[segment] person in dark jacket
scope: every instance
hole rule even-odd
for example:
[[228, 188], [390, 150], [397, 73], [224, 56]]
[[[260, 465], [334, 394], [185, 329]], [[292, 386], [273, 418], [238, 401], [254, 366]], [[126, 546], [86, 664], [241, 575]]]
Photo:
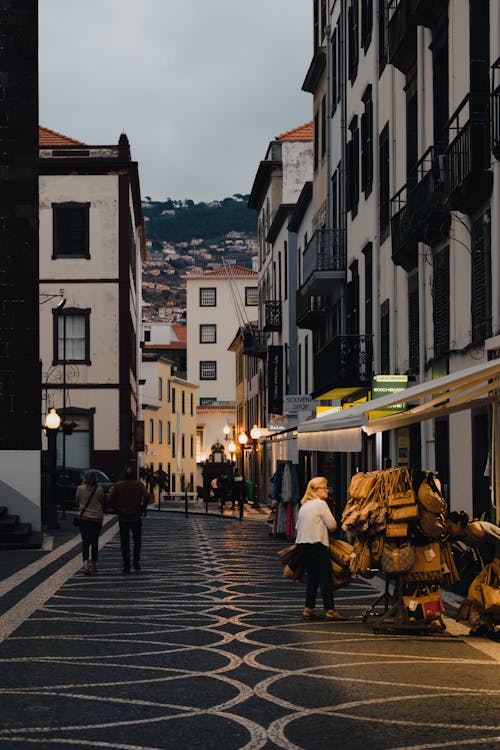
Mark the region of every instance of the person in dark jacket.
[[123, 574], [129, 574], [131, 569], [130, 564], [130, 534], [132, 534], [133, 542], [133, 566], [136, 571], [141, 570], [140, 558], [142, 539], [142, 518], [148, 503], [153, 501], [143, 482], [136, 479], [135, 473], [131, 466], [124, 471], [124, 478], [116, 483], [112, 488], [109, 495], [109, 500], [115, 509], [118, 516], [123, 564]]

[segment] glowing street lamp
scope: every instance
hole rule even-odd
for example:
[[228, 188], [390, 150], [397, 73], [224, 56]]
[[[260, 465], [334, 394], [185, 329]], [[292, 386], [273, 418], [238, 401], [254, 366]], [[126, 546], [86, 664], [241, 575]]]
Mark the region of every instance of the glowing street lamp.
[[46, 521], [48, 528], [53, 529], [59, 528], [57, 516], [56, 484], [57, 446], [57, 433], [61, 424], [61, 419], [55, 408], [51, 408], [43, 426], [47, 439], [48, 454], [49, 486], [48, 491], [49, 495], [46, 507]]
[[252, 445], [253, 482], [254, 488], [253, 507], [257, 508], [259, 506], [258, 497], [258, 488], [259, 484], [257, 454], [257, 443], [262, 434], [261, 430], [255, 423], [250, 431], [250, 436], [253, 442]]
[[243, 502], [247, 501], [246, 500], [246, 494], [245, 471], [245, 447], [248, 441], [248, 437], [244, 430], [238, 435], [238, 442], [240, 443], [242, 456], [242, 476], [243, 488], [242, 494]]

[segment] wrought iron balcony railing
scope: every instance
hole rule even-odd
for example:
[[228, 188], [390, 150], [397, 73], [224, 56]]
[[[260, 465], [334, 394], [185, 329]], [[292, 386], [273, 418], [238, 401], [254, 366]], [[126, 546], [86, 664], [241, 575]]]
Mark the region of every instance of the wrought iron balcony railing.
[[335, 287], [345, 280], [346, 270], [345, 231], [338, 229], [331, 230], [320, 229], [315, 231], [304, 252], [303, 261], [303, 274], [304, 282], [301, 288], [303, 294], [330, 296], [335, 293]]
[[316, 297], [306, 294], [302, 294], [299, 289], [296, 293], [296, 319], [297, 327], [307, 329], [315, 329], [324, 322], [327, 311], [327, 307], [322, 297]]
[[446, 151], [445, 164], [448, 198], [450, 208], [468, 213], [473, 212], [488, 198], [492, 190], [493, 178], [490, 169], [490, 138], [489, 101], [485, 107], [485, 96], [468, 94], [461, 103], [448, 123], [450, 133], [455, 134]]
[[264, 340], [262, 332], [258, 330], [250, 325], [245, 328], [242, 332], [243, 346], [243, 355], [265, 358], [267, 354], [267, 346]]
[[282, 305], [281, 301], [268, 301], [270, 300], [264, 302], [264, 323], [263, 330], [266, 332], [281, 332], [282, 328]]
[[369, 387], [373, 376], [373, 337], [369, 335], [348, 335], [336, 337], [320, 351], [316, 355], [314, 361], [314, 390], [318, 391], [341, 387]]

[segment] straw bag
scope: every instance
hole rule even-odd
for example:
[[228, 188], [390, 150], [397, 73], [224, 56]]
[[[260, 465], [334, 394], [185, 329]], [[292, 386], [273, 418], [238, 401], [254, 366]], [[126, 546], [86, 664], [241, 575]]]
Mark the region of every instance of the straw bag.
[[446, 502], [442, 496], [441, 491], [441, 484], [434, 473], [427, 470], [425, 476], [418, 489], [418, 499], [423, 508], [427, 511], [436, 514], [444, 513], [447, 508]]
[[331, 539], [329, 545], [330, 555], [331, 559], [340, 565], [345, 566], [343, 567], [349, 566], [349, 562], [353, 551], [353, 546], [347, 542], [339, 539]]
[[415, 504], [415, 494], [412, 487], [410, 474], [406, 468], [402, 468], [392, 471], [387, 480], [388, 489], [387, 494], [387, 503], [390, 508]]
[[372, 539], [370, 543], [371, 559], [372, 565], [376, 566], [380, 566], [383, 551], [385, 543], [384, 535], [377, 535]]
[[432, 539], [437, 539], [445, 535], [445, 519], [443, 514], [435, 514], [422, 508], [420, 509], [419, 524], [421, 530], [424, 535]]
[[409, 542], [405, 542], [398, 546], [386, 542], [384, 546], [381, 558], [381, 567], [384, 572], [396, 574], [405, 573], [411, 569], [415, 560], [415, 548]]
[[414, 548], [415, 556], [414, 563], [408, 573], [407, 578], [408, 581], [437, 581], [441, 580], [442, 574], [442, 565], [441, 548], [438, 542], [433, 542], [427, 545]]
[[482, 593], [484, 604], [484, 612], [492, 616], [494, 621], [500, 620], [500, 566], [493, 562], [486, 566], [487, 574], [485, 582], [481, 584]]
[[442, 585], [449, 588], [455, 583], [461, 579], [455, 562], [450, 543], [441, 544]]
[[378, 478], [377, 472], [366, 473], [362, 472], [357, 472], [351, 479], [349, 487], [349, 493], [350, 497], [358, 499], [364, 499], [368, 498], [376, 483]]
[[284, 548], [277, 553], [279, 560], [282, 565], [286, 565], [294, 556], [297, 552], [298, 547], [297, 544], [293, 544], [285, 548]]
[[386, 536], [390, 538], [402, 538], [407, 537], [408, 533], [408, 523], [402, 522], [388, 522], [386, 528]]
[[414, 520], [418, 518], [418, 506], [414, 502], [410, 505], [406, 505], [399, 507], [391, 507], [389, 511], [389, 517], [390, 521], [409, 521]]
[[404, 605], [411, 621], [417, 621], [430, 622], [441, 617], [444, 611], [444, 607], [439, 589], [434, 591], [425, 586], [419, 586], [412, 595], [403, 597]]

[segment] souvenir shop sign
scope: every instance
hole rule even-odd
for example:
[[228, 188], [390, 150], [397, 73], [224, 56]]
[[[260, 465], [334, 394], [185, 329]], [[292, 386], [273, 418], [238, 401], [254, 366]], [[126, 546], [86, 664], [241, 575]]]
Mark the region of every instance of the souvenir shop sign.
[[283, 348], [280, 346], [268, 346], [268, 413], [275, 414], [283, 414]]
[[312, 399], [310, 395], [296, 394], [288, 394], [284, 396], [284, 412], [287, 414], [297, 414], [302, 411], [311, 411], [316, 406], [317, 402]]
[[[408, 375], [375, 375], [372, 380], [372, 400], [394, 393], [405, 391], [408, 385]], [[406, 410], [407, 406], [406, 402], [400, 402], [386, 407], [382, 410], [369, 411], [369, 419], [374, 419], [386, 416]]]

